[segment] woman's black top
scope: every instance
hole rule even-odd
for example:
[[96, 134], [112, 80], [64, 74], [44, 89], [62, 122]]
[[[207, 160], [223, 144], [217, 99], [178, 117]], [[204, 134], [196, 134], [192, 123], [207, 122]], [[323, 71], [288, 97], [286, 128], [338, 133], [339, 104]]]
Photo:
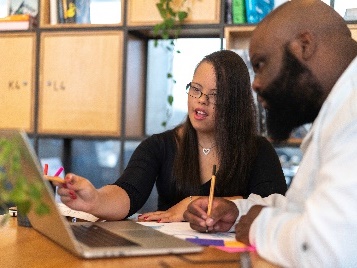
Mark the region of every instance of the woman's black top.
[[[175, 187], [172, 183], [172, 171], [174, 158], [176, 151], [176, 145], [173, 130], [169, 130], [159, 134], [155, 134], [140, 143], [134, 152], [126, 168], [121, 176], [114, 184], [123, 188], [127, 193], [130, 199], [130, 210], [128, 216], [137, 212], [146, 202], [151, 192], [154, 185], [156, 184], [158, 195], [158, 210], [167, 210], [181, 200], [174, 200], [175, 192]], [[275, 150], [269, 141], [263, 137], [257, 137], [258, 151], [257, 156], [252, 167], [247, 189], [245, 194], [237, 192], [236, 195], [246, 197], [251, 193], [257, 194], [264, 197], [274, 193], [279, 193], [284, 195], [287, 189], [286, 181], [277, 155]], [[208, 196], [210, 188], [210, 181], [200, 186], [200, 192], [195, 194], [198, 196]], [[193, 195], [188, 192], [187, 196]]]

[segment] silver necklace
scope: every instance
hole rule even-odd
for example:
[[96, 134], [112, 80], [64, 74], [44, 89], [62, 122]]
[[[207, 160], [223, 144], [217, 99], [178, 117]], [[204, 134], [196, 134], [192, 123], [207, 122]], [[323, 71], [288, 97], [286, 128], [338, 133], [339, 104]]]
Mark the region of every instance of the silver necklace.
[[205, 148], [200, 144], [198, 145], [201, 147], [204, 154], [207, 155], [210, 153], [211, 149], [215, 147], [217, 145], [214, 145], [209, 148]]

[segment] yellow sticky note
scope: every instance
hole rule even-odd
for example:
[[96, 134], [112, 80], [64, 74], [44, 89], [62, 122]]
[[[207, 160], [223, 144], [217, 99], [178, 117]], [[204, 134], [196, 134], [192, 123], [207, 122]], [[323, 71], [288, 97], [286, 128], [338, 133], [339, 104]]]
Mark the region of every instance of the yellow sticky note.
[[247, 247], [247, 245], [241, 242], [237, 241], [224, 241], [225, 246], [228, 247], [239, 247], [243, 248]]

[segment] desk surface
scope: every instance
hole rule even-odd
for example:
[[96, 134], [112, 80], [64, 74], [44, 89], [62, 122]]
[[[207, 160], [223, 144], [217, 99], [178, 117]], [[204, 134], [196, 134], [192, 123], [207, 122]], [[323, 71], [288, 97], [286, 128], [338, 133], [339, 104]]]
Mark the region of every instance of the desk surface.
[[[15, 218], [11, 218], [4, 226], [0, 227], [0, 260], [2, 267], [69, 267], [83, 267], [87, 268], [94, 267], [141, 267], [145, 268], [154, 267], [223, 267], [240, 267], [240, 253], [228, 253], [214, 248], [206, 247], [202, 253], [175, 255], [150, 256], [140, 257], [127, 257], [103, 259], [86, 260], [75, 256], [66, 250], [40, 234], [32, 228], [18, 226]], [[252, 259], [253, 267], [275, 267], [259, 258], [255, 253], [250, 254]]]

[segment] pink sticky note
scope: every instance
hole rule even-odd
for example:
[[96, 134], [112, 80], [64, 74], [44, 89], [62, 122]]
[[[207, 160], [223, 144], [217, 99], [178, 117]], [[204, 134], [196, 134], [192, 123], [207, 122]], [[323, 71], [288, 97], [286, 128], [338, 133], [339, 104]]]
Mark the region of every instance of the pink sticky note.
[[252, 252], [256, 251], [255, 247], [251, 246], [239, 247], [235, 247], [219, 246], [214, 247], [221, 250], [222, 250], [229, 253], [246, 252]]

